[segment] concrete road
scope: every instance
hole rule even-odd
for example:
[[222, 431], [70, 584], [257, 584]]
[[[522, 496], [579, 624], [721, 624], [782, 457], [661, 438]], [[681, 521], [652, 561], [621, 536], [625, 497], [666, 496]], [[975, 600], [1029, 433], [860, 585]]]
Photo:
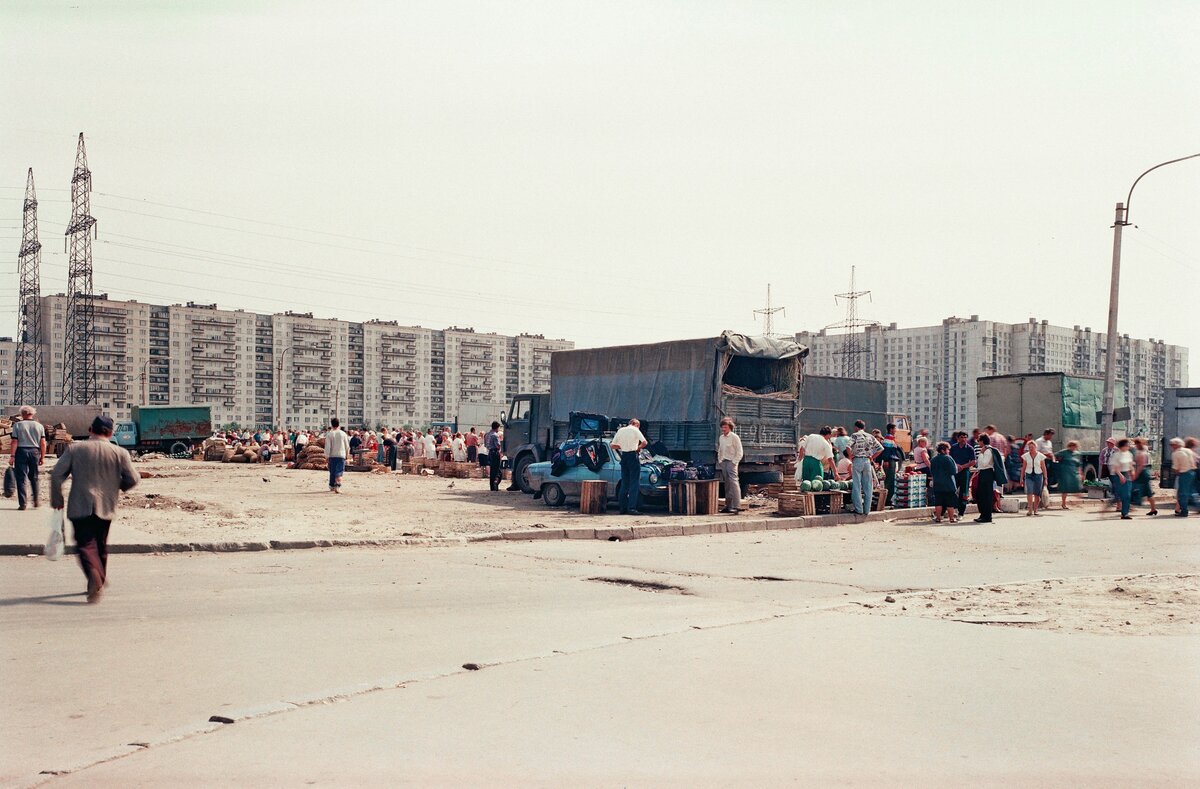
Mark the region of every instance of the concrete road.
[[1195, 601], [1200, 534], [1193, 521], [1161, 518], [1123, 522], [1065, 513], [954, 527], [899, 523], [611, 543], [576, 541], [435, 548], [112, 557], [111, 587], [100, 605], [83, 604], [82, 575], [72, 561], [0, 559], [0, 657], [6, 681], [0, 726], [0, 786], [485, 785], [1023, 785], [1195, 785], [1200, 779], [1200, 648]]

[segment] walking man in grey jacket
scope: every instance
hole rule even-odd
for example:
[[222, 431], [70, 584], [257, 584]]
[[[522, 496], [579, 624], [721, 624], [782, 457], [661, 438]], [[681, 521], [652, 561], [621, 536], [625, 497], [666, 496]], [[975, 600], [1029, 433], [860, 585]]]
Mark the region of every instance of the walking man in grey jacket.
[[66, 504], [66, 517], [73, 523], [80, 565], [87, 579], [87, 603], [98, 602], [106, 581], [107, 543], [109, 528], [117, 507], [120, 492], [132, 489], [139, 482], [139, 476], [134, 469], [128, 451], [109, 441], [113, 431], [113, 420], [101, 414], [94, 419], [89, 429], [89, 440], [73, 443], [56, 464], [51, 475], [51, 505], [56, 511], [64, 508], [63, 485], [69, 476], [72, 480], [69, 500]]

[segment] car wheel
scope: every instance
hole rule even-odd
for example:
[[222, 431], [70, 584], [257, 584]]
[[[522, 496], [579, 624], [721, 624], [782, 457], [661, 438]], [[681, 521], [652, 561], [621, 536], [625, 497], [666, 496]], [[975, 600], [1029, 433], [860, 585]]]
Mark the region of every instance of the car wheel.
[[542, 497], [546, 505], [550, 507], [561, 507], [565, 502], [565, 494], [561, 486], [556, 483], [549, 483], [542, 486]]
[[533, 455], [526, 453], [517, 458], [515, 465], [512, 471], [512, 478], [520, 489], [527, 494], [534, 494], [534, 489], [528, 477], [528, 467], [533, 464], [534, 460]]

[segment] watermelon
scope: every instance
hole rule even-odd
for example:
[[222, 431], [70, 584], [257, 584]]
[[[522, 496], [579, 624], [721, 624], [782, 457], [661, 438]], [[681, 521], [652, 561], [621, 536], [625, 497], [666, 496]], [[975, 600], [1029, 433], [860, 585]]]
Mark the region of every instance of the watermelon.
[[800, 488], [802, 492], [810, 492], [812, 489], [812, 481], [805, 480], [800, 483]]
[[826, 489], [825, 486], [826, 484], [824, 480], [815, 480], [813, 483], [813, 491], [822, 491]]

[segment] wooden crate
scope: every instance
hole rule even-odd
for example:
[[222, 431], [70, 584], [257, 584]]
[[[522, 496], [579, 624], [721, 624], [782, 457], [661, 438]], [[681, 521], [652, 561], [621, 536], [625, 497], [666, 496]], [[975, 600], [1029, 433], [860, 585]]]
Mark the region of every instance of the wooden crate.
[[695, 515], [707, 515], [716, 514], [718, 507], [718, 488], [719, 480], [673, 480], [668, 483], [668, 501], [669, 511], [674, 514]]
[[607, 483], [602, 480], [585, 480], [581, 482], [580, 501], [580, 513], [587, 515], [597, 515], [604, 514], [607, 508]]
[[804, 516], [816, 514], [816, 496], [829, 496], [830, 514], [839, 513], [844, 509], [844, 491], [820, 491], [816, 492], [786, 493], [780, 495], [778, 514], [790, 516]]

